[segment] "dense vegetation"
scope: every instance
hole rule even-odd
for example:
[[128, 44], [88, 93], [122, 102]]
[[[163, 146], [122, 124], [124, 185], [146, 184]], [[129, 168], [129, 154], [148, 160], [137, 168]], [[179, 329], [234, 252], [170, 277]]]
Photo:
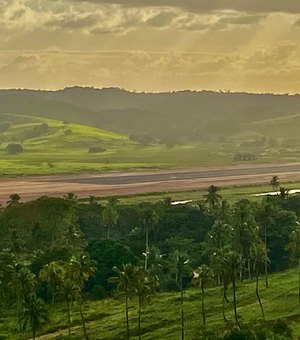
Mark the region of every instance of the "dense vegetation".
[[[300, 141], [298, 131], [300, 115], [300, 96], [262, 94], [258, 95], [241, 93], [192, 92], [188, 91], [156, 94], [132, 93], [118, 89], [68, 88], [57, 91], [0, 90], [0, 163], [3, 174], [38, 174], [83, 171], [95, 171], [111, 169], [120, 169], [168, 167], [187, 167], [236, 164], [248, 162], [255, 163], [285, 162], [298, 161], [300, 154]], [[10, 152], [9, 144], [19, 145]]]
[[[300, 196], [288, 196], [288, 191], [280, 186], [276, 176], [270, 183], [279, 192], [277, 196], [263, 198], [261, 202], [253, 202], [246, 199], [238, 200], [231, 205], [221, 197], [218, 188], [211, 186], [203, 197], [197, 203], [173, 206], [170, 198], [154, 203], [120, 205], [115, 197], [110, 198], [106, 205], [100, 205], [93, 196], [88, 203], [80, 203], [75, 195], [70, 193], [63, 198], [42, 197], [34, 201], [23, 203], [17, 194], [13, 194], [0, 215], [0, 322], [3, 326], [1, 337], [11, 339], [18, 338], [18, 334], [35, 337], [38, 332], [47, 333], [63, 328], [68, 329], [64, 335], [78, 339], [117, 339], [135, 337], [150, 339], [161, 337], [172, 339], [172, 333], [181, 338], [234, 339], [291, 339], [299, 330], [292, 322], [299, 320], [300, 284], [297, 280], [296, 271], [269, 277], [271, 273], [286, 270], [300, 261], [300, 231], [298, 219], [300, 215]], [[284, 294], [290, 303], [283, 307], [281, 312], [277, 310], [277, 294]], [[107, 298], [111, 296], [116, 296], [124, 301], [124, 307], [118, 302]], [[256, 321], [246, 308], [248, 304], [255, 310]], [[191, 318], [191, 311], [196, 309], [199, 316]], [[105, 327], [108, 322], [111, 329], [110, 333]], [[133, 312], [137, 315], [133, 324], [132, 319]], [[103, 326], [106, 334], [99, 333]], [[148, 319], [151, 314], [154, 320]]]

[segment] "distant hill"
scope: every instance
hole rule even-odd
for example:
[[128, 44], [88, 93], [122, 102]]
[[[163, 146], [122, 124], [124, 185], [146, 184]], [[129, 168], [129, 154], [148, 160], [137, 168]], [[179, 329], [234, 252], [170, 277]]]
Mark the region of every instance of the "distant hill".
[[[75, 87], [57, 91], [0, 90], [0, 174], [8, 175], [29, 174], [45, 174], [52, 173], [154, 168], [186, 168], [247, 163], [278, 163], [300, 161], [300, 96], [263, 94], [200, 92], [183, 91], [179, 92], [151, 94], [130, 92], [116, 88], [99, 89]], [[8, 147], [16, 150], [16, 154], [10, 154]], [[48, 129], [42, 124], [48, 124]]]
[[[182, 142], [208, 140], [218, 140], [223, 137], [231, 138], [242, 133], [248, 135], [260, 133], [255, 124], [264, 121], [300, 114], [300, 96], [264, 94], [232, 93], [219, 93], [208, 91], [197, 92], [187, 91], [154, 94], [129, 92], [118, 88], [95, 89], [91, 88], [74, 87], [56, 91], [6, 90], [0, 91], [0, 112], [7, 112], [30, 115], [59, 120], [67, 120], [71, 122], [88, 125], [127, 134], [147, 135], [159, 139], [171, 139]], [[266, 129], [261, 133], [266, 137], [274, 137], [272, 129]], [[289, 138], [298, 136], [284, 133], [279, 138]]]

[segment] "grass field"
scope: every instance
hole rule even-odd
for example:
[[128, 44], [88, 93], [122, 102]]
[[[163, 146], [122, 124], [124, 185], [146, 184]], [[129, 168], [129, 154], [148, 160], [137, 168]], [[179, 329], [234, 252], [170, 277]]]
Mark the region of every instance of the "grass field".
[[[95, 172], [111, 170], [123, 170], [157, 168], [185, 168], [228, 165], [237, 164], [233, 159], [234, 154], [242, 150], [252, 152], [259, 155], [258, 159], [249, 162], [253, 164], [264, 163], [282, 163], [300, 160], [300, 148], [296, 146], [288, 146], [284, 149], [276, 146], [266, 148], [250, 145], [246, 147], [240, 142], [244, 140], [244, 135], [236, 136], [230, 141], [215, 142], [211, 141], [176, 145], [170, 149], [160, 144], [155, 144], [144, 146], [130, 140], [128, 136], [115, 133], [88, 126], [75, 124], [64, 124], [60, 121], [12, 114], [0, 114], [1, 121], [9, 121], [13, 124], [8, 131], [0, 133], [0, 175], [5, 176], [89, 172]], [[10, 143], [21, 143], [24, 149], [23, 153], [12, 155], [7, 153], [6, 146]], [[30, 131], [43, 123], [47, 123], [49, 127], [47, 133], [34, 137], [30, 136]], [[89, 153], [90, 147], [100, 147], [106, 150], [98, 153]], [[259, 128], [263, 134], [263, 123], [260, 127], [253, 126], [254, 130]]]
[[[286, 320], [294, 330], [295, 336], [300, 336], [300, 307], [298, 303], [298, 274], [296, 270], [270, 275], [270, 287], [265, 290], [263, 278], [261, 278], [261, 296], [264, 307], [267, 322], [271, 322], [279, 318]], [[142, 318], [143, 339], [148, 340], [166, 339], [167, 340], [180, 339], [180, 308], [179, 293], [158, 293], [145, 308]], [[101, 301], [87, 302], [84, 308], [90, 339], [98, 339], [115, 340], [124, 338], [125, 325], [124, 314], [124, 304], [121, 298], [117, 299], [110, 298]], [[260, 309], [255, 294], [255, 282], [246, 282], [239, 285], [237, 294], [238, 304], [238, 312], [241, 322], [253, 322], [261, 319]], [[201, 327], [201, 315], [200, 294], [197, 288], [189, 288], [184, 295], [184, 304], [186, 324], [186, 339], [199, 339], [198, 333]], [[206, 299], [207, 319], [207, 330], [222, 332], [226, 329], [222, 316], [222, 293], [220, 287], [207, 289]], [[41, 334], [49, 334], [39, 339], [67, 339], [67, 317], [65, 305], [58, 304], [50, 307], [50, 322], [44, 326]], [[18, 339], [16, 320], [12, 317], [0, 317], [0, 337], [4, 339]], [[83, 334], [80, 325], [80, 318], [76, 304], [74, 304], [72, 313], [73, 325], [73, 339], [83, 339]], [[132, 334], [132, 339], [137, 339], [137, 302], [133, 299], [130, 304], [130, 326]], [[232, 303], [227, 304], [227, 317], [229, 321], [233, 321]], [[228, 298], [232, 301], [231, 293], [229, 288]]]
[[[122, 196], [118, 196], [118, 200], [121, 205], [133, 204], [137, 204], [143, 202], [155, 203], [168, 197], [171, 197], [172, 201], [181, 201], [190, 200], [194, 202], [199, 201], [203, 199], [203, 195], [206, 194], [207, 189], [196, 189], [194, 190], [183, 191], [173, 192], [164, 192], [150, 193], [131, 195]], [[274, 190], [272, 188], [269, 184], [264, 184], [260, 185], [245, 185], [225, 187], [223, 188], [221, 187], [219, 192], [223, 199], [227, 200], [231, 203], [237, 200], [241, 199], [246, 198], [253, 201], [261, 201], [262, 197], [260, 196], [254, 196], [257, 194], [267, 193]], [[281, 185], [285, 188], [290, 190], [295, 189], [300, 189], [300, 182], [294, 181], [296, 182], [282, 182]], [[107, 197], [98, 197], [97, 200], [100, 203], [107, 204]], [[88, 202], [88, 199], [79, 199], [83, 202]]]

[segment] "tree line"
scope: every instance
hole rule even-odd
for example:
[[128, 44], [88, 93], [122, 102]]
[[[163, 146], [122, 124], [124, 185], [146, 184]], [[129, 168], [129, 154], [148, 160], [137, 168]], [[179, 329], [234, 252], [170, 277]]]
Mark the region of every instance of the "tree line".
[[[231, 332], [244, 332], [238, 309], [239, 298], [237, 287], [243, 280], [254, 280], [256, 288], [254, 293], [263, 320], [267, 317], [260, 295], [261, 281], [269, 290], [269, 273], [287, 269], [291, 264], [299, 266], [299, 305], [300, 301], [300, 229], [298, 220], [300, 213], [300, 196], [288, 196], [288, 191], [280, 186], [279, 179], [275, 175], [270, 182], [278, 195], [265, 197], [259, 202], [241, 199], [231, 204], [223, 199], [218, 188], [212, 185], [199, 201], [186, 205], [174, 206], [170, 197], [152, 204], [146, 203], [122, 206], [115, 197], [109, 198], [106, 205], [101, 206], [93, 196], [86, 202], [81, 202], [71, 193], [62, 198], [42, 197], [34, 201], [22, 203], [19, 195], [13, 194], [0, 214], [0, 305], [2, 311], [11, 310], [15, 315], [21, 337], [30, 328], [34, 339], [41, 326], [49, 319], [48, 306], [54, 303], [64, 303], [66, 307], [66, 323], [71, 338], [72, 310], [75, 301], [80, 314], [84, 339], [89, 339], [83, 308], [86, 299], [99, 299], [119, 293], [124, 297], [125, 338], [130, 339], [130, 326], [128, 310], [128, 300], [136, 297], [138, 316], [138, 336], [142, 339], [142, 308], [157, 291], [178, 291], [180, 302], [181, 339], [186, 336], [184, 301], [186, 287], [198, 286], [201, 293], [202, 336], [208, 336], [205, 297], [207, 287], [222, 286], [222, 313], [224, 322], [228, 323], [228, 290], [232, 290], [233, 302], [234, 327]], [[291, 332], [287, 326], [284, 334], [288, 337]]]

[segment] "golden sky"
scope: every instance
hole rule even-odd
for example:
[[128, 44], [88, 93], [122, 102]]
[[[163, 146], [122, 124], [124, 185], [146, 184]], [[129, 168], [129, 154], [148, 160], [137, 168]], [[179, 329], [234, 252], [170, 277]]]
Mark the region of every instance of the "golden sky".
[[300, 0], [85, 0], [0, 0], [0, 88], [31, 88], [54, 89], [77, 85], [101, 87], [115, 86], [138, 91], [166, 91], [184, 89], [203, 89], [260, 92], [292, 93], [300, 92]]

